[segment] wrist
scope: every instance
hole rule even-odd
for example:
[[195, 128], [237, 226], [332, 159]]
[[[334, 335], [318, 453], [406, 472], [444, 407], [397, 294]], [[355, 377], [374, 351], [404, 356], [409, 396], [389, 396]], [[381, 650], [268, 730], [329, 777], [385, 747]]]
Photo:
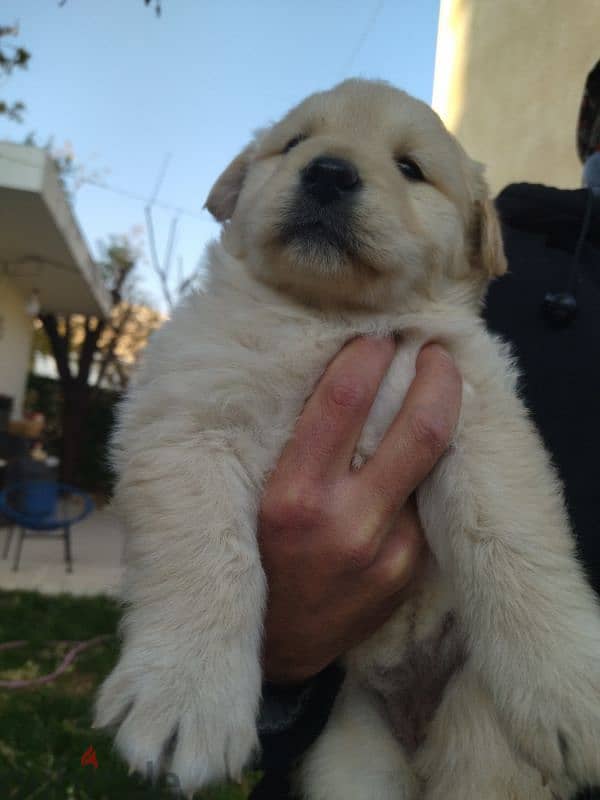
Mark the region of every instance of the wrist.
[[309, 683], [322, 672], [328, 668], [335, 659], [333, 656], [331, 659], [318, 661], [304, 662], [300, 659], [266, 659], [263, 666], [265, 682], [274, 686], [301, 689], [303, 685]]

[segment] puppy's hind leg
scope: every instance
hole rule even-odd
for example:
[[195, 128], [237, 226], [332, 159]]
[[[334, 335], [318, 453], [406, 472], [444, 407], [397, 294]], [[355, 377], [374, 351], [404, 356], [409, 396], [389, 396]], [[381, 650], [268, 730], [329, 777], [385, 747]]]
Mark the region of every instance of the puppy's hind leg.
[[390, 727], [371, 696], [350, 678], [346, 678], [324, 732], [305, 757], [299, 769], [297, 780], [303, 800], [414, 800], [419, 798], [419, 787], [400, 745], [393, 736]]

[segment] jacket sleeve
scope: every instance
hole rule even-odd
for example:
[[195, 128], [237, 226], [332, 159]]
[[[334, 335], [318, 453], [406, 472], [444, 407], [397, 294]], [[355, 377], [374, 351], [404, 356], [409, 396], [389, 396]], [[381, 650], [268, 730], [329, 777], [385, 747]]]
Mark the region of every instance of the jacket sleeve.
[[301, 684], [287, 685], [278, 685], [267, 682], [263, 684], [262, 704], [258, 725], [259, 734], [262, 751], [259, 768], [268, 771], [284, 772], [306, 751], [319, 735], [325, 726], [344, 676], [343, 669], [335, 662], [313, 678]]

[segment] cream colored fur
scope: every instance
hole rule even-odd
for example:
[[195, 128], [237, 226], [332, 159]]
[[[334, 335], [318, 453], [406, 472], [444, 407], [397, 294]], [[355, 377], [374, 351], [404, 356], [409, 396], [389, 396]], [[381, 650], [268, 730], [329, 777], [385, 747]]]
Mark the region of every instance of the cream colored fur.
[[[576, 559], [560, 487], [538, 436], [515, 392], [516, 374], [506, 347], [487, 333], [479, 317], [479, 301], [489, 278], [505, 269], [499, 229], [481, 174], [427, 106], [380, 82], [351, 81], [305, 101], [278, 124], [260, 134], [230, 166], [209, 197], [208, 206], [225, 224], [222, 240], [208, 248], [206, 289], [188, 298], [151, 343], [142, 370], [122, 407], [114, 451], [119, 477], [115, 501], [128, 531], [123, 646], [119, 663], [103, 685], [97, 703], [96, 723], [118, 725], [116, 745], [131, 767], [145, 772], [148, 762], [175, 773], [185, 791], [239, 775], [257, 749], [256, 721], [261, 691], [260, 649], [266, 585], [256, 542], [257, 510], [265, 477], [272, 468], [320, 374], [342, 345], [356, 334], [396, 334], [399, 350], [369, 416], [357, 453], [356, 466], [369, 457], [404, 399], [421, 345], [433, 339], [445, 344], [464, 377], [463, 408], [453, 444], [418, 491], [418, 507], [432, 556], [412, 596], [374, 636], [346, 656], [347, 678], [325, 731], [304, 760], [296, 778], [305, 800], [549, 800], [568, 797], [577, 786], [600, 782], [600, 619], [597, 605]], [[352, 160], [363, 182], [351, 226], [357, 243], [352, 253], [277, 238], [283, 212], [294, 201], [300, 169], [322, 153]], [[418, 746], [407, 750], [394, 733], [394, 698], [402, 698], [410, 652], [423, 652], [441, 640], [450, 666], [447, 686]], [[420, 164], [427, 181], [408, 182], [393, 161], [405, 155]], [[285, 143], [300, 133], [307, 137], [285, 154]]]

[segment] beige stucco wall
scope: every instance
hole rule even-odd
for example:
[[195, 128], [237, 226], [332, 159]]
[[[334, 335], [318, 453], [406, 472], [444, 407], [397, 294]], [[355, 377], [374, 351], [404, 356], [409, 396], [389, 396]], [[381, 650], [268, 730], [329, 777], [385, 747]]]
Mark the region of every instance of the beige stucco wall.
[[7, 276], [0, 275], [0, 393], [14, 397], [13, 418], [21, 418], [22, 408], [33, 331], [31, 318], [26, 315], [24, 308], [26, 299]]
[[587, 74], [600, 58], [600, 0], [441, 0], [433, 97], [433, 106], [473, 157], [486, 163], [491, 186], [495, 193], [509, 182], [525, 180], [567, 188], [580, 186], [581, 169], [576, 150], [575, 135], [579, 106]]

